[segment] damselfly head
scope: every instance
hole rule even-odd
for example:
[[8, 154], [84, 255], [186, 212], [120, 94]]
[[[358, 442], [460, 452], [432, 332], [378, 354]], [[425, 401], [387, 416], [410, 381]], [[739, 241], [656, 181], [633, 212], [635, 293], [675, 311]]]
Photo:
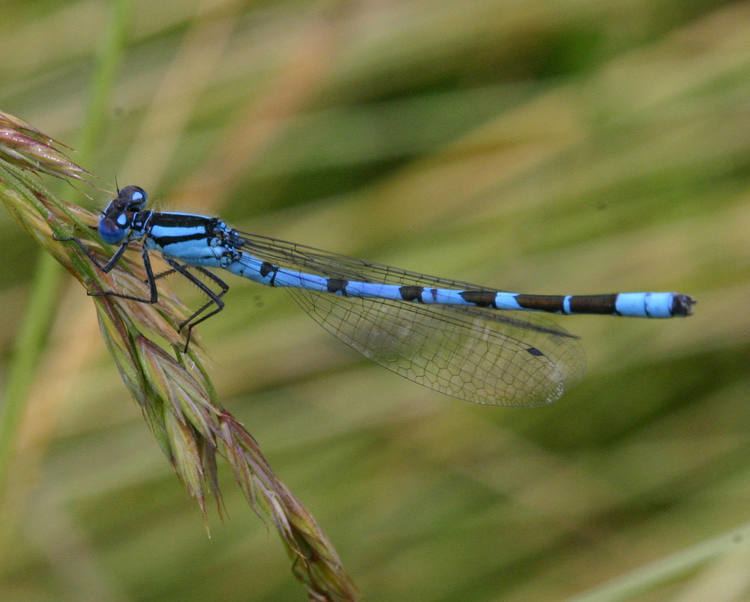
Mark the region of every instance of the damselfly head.
[[141, 187], [130, 185], [118, 190], [118, 196], [110, 202], [104, 210], [99, 221], [98, 230], [101, 237], [107, 244], [117, 244], [123, 241], [129, 234], [134, 214], [144, 209], [147, 199], [147, 193]]

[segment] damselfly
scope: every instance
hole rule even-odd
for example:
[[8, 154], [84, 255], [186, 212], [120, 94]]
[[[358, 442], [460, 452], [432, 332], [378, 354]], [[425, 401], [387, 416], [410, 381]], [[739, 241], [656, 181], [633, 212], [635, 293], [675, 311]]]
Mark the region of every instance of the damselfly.
[[[314, 248], [233, 229], [218, 218], [186, 213], [146, 210], [147, 193], [139, 186], [127, 186], [103, 209], [97, 229], [104, 243], [120, 246], [104, 265], [78, 239], [71, 238], [104, 273], [112, 270], [130, 244], [140, 242], [149, 293], [145, 298], [108, 291], [97, 293], [153, 304], [158, 302], [157, 278], [177, 272], [199, 287], [210, 299], [179, 326], [186, 331], [186, 351], [193, 327], [224, 309], [223, 297], [230, 287], [208, 268], [220, 268], [263, 285], [286, 288], [301, 307], [326, 330], [368, 358], [406, 378], [431, 389], [473, 402], [503, 405], [532, 405], [554, 402], [583, 370], [584, 356], [577, 338], [538, 313], [517, 313], [530, 311], [563, 314], [590, 314], [658, 318], [690, 315], [694, 300], [688, 295], [664, 292], [644, 292], [591, 295], [535, 295], [501, 291], [459, 281], [435, 277], [334, 254]], [[171, 269], [155, 276], [148, 255], [158, 251]], [[195, 274], [199, 273], [216, 287], [209, 286]]]

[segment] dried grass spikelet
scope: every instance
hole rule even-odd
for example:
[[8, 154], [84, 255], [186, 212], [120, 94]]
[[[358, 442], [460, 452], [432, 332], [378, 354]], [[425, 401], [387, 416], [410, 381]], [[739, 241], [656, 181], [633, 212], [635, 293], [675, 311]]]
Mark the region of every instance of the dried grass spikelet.
[[[271, 518], [293, 562], [293, 573], [306, 585], [310, 600], [356, 600], [357, 593], [335, 550], [308, 511], [276, 477], [253, 437], [219, 404], [209, 379], [195, 352], [182, 353], [183, 339], [176, 328], [185, 316], [180, 301], [160, 285], [160, 300], [156, 306], [102, 295], [93, 297], [102, 334], [122, 377], [166, 456], [205, 516], [207, 499], [213, 496], [221, 513], [222, 505], [217, 473], [217, 454], [225, 457], [248, 502], [260, 513]], [[145, 273], [139, 257], [125, 256], [109, 274], [101, 273], [75, 245], [57, 240], [74, 234], [104, 261], [112, 253], [95, 238], [96, 216], [78, 206], [60, 200], [43, 187], [36, 175], [45, 173], [67, 181], [90, 180], [88, 173], [65, 156], [57, 142], [15, 117], [0, 112], [0, 199], [15, 219], [89, 291], [113, 290], [130, 295], [143, 295]]]

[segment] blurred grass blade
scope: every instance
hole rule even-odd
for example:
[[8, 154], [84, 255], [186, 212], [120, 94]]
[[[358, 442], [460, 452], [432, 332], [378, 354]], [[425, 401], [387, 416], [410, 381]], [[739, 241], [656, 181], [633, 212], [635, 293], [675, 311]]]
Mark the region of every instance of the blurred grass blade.
[[720, 556], [735, 551], [741, 546], [747, 547], [750, 534], [750, 522], [728, 532], [640, 568], [627, 575], [623, 575], [596, 589], [571, 599], [570, 602], [613, 602], [637, 598], [658, 587], [696, 570], [700, 566]]
[[[236, 480], [252, 506], [273, 521], [293, 562], [293, 572], [307, 587], [310, 598], [316, 600], [351, 600], [356, 598], [356, 591], [334, 549], [313, 518], [276, 477], [252, 436], [218, 402], [194, 348], [187, 355], [181, 351], [184, 343], [177, 327], [185, 317], [181, 303], [161, 285], [159, 305], [152, 305], [104, 296], [94, 296], [101, 331], [125, 383], [138, 403], [149, 426], [190, 494], [205, 514], [206, 498], [213, 496], [222, 509], [218, 485], [216, 455], [220, 453], [228, 459]], [[137, 259], [126, 256], [110, 274], [101, 273], [76, 246], [56, 239], [75, 235], [102, 261], [111, 253], [94, 238], [96, 215], [58, 199], [41, 185], [34, 174], [41, 172], [63, 178], [80, 179], [84, 176], [48, 138], [42, 154], [35, 144], [13, 146], [13, 154], [0, 147], [0, 199], [18, 222], [89, 291], [116, 290], [124, 294], [142, 295], [145, 271]]]

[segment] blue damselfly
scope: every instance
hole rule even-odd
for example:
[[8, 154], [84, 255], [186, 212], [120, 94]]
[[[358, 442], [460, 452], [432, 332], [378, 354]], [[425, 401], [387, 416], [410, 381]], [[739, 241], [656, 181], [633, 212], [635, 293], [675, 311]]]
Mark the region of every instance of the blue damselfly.
[[[147, 193], [139, 186], [127, 186], [103, 209], [97, 229], [104, 243], [120, 246], [104, 265], [80, 240], [70, 237], [103, 272], [111, 271], [131, 243], [140, 243], [149, 295], [140, 297], [109, 291], [91, 292], [152, 304], [158, 302], [157, 278], [177, 272], [195, 284], [210, 299], [179, 326], [186, 331], [186, 351], [193, 327], [224, 309], [223, 298], [230, 286], [207, 268], [220, 268], [266, 286], [287, 288], [299, 305], [322, 327], [366, 357], [412, 381], [445, 394], [474, 402], [502, 405], [533, 405], [553, 402], [583, 370], [584, 358], [579, 340], [540, 313], [593, 314], [655, 318], [667, 318], [690, 315], [694, 301], [689, 295], [667, 292], [642, 292], [593, 295], [538, 295], [501, 291], [464, 282], [440, 278], [356, 259], [265, 236], [240, 232], [217, 218], [189, 213], [151, 211], [146, 209]], [[155, 276], [148, 253], [159, 252], [171, 269]], [[201, 273], [215, 289], [196, 276]]]

